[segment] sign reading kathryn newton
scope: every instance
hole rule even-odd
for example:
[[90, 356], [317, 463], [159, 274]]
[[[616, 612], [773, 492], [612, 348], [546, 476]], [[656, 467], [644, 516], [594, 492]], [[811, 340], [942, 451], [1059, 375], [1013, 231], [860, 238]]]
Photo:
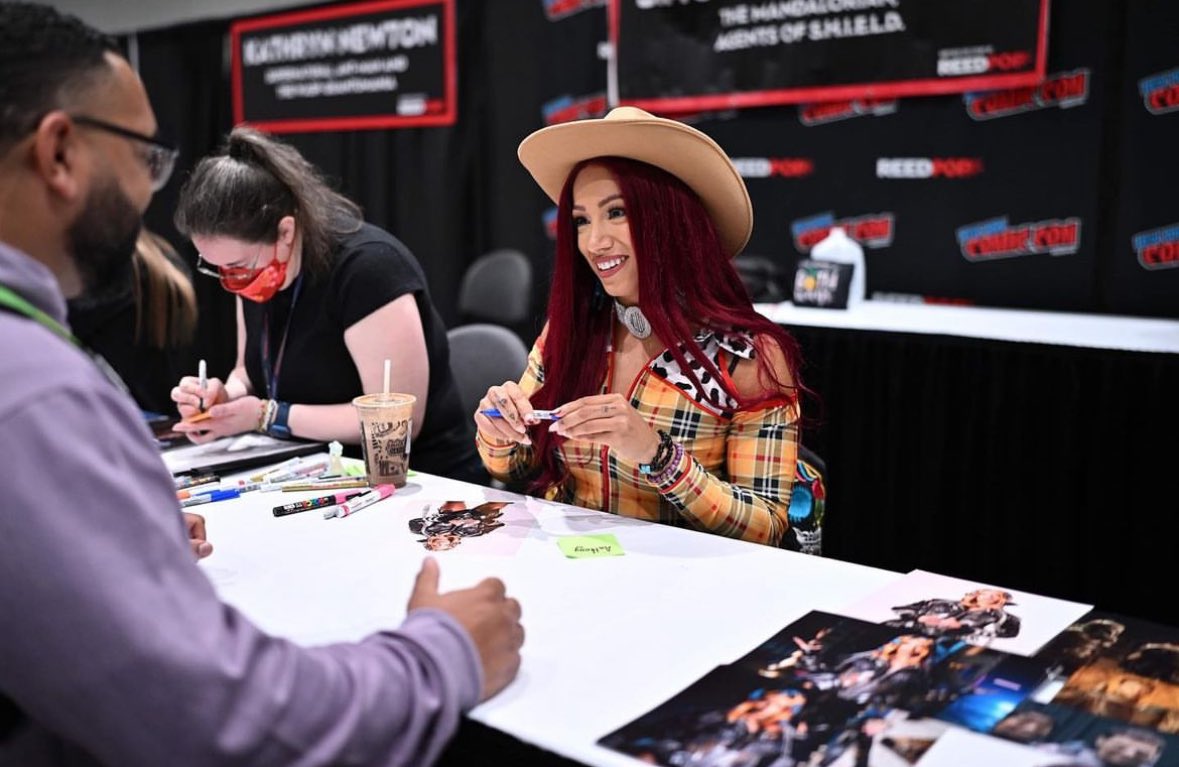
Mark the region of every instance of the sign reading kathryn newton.
[[620, 101], [664, 113], [828, 100], [926, 95], [1027, 86], [1038, 83], [1045, 75], [1049, 0], [955, 0], [951, 4], [920, 0], [630, 0], [610, 0], [611, 30], [617, 53]]
[[454, 0], [379, 0], [262, 17], [234, 23], [231, 28], [232, 80], [235, 119], [274, 133], [450, 125], [456, 121], [455, 24]]

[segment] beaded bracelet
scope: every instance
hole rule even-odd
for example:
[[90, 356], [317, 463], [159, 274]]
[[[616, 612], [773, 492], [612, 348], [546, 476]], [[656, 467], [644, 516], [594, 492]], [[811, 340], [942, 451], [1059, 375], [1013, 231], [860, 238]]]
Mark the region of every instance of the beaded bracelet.
[[665, 467], [657, 474], [648, 477], [648, 481], [657, 486], [663, 485], [669, 482], [672, 478], [676, 476], [685, 453], [683, 446], [676, 441], [673, 445], [673, 452], [672, 456]]
[[475, 433], [476, 443], [492, 450], [509, 450], [516, 447], [519, 443], [513, 442], [503, 442], [493, 441], [485, 438], [477, 429]]
[[274, 400], [266, 400], [261, 402], [258, 425], [255, 430], [260, 433], [267, 433], [274, 420], [277, 415], [277, 402]]
[[662, 430], [658, 430], [659, 441], [656, 452], [651, 461], [644, 463], [639, 463], [638, 468], [639, 472], [645, 475], [657, 474], [663, 471], [673, 454], [673, 443], [669, 434]]

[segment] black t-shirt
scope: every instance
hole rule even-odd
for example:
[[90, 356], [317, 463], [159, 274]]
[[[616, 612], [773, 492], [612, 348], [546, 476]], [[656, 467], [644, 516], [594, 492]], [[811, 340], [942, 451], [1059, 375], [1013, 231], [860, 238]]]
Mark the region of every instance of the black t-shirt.
[[[445, 325], [431, 302], [423, 271], [409, 249], [391, 234], [366, 223], [357, 232], [342, 238], [331, 258], [329, 272], [316, 274], [303, 271], [294, 283], [265, 304], [242, 300], [246, 333], [245, 364], [254, 392], [260, 397], [311, 405], [348, 403], [363, 392], [359, 373], [342, 338], [346, 329], [397, 298], [410, 293], [414, 295], [424, 333], [430, 368], [424, 423], [410, 451], [410, 468], [463, 480], [483, 482], [487, 479], [474, 447], [472, 416], [462, 411], [458, 391], [451, 374]], [[262, 337], [268, 338], [270, 368], [279, 367], [274, 390], [270, 390], [263, 362]], [[359, 446], [350, 446], [348, 453], [359, 456]]]

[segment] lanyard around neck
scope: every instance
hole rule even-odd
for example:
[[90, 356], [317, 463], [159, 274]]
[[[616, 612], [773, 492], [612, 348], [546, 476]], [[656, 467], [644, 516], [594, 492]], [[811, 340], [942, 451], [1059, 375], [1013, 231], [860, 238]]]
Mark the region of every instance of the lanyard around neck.
[[123, 393], [130, 395], [130, 390], [119, 375], [103, 357], [87, 347], [65, 326], [6, 286], [0, 284], [0, 308], [5, 308], [25, 316], [48, 329], [86, 354], [105, 377]]
[[0, 305], [4, 306], [37, 322], [80, 349], [84, 347], [80, 340], [67, 328], [45, 312], [32, 304], [6, 286], [0, 284]]
[[270, 359], [270, 311], [264, 310], [261, 343], [261, 359], [263, 371], [266, 381], [267, 399], [277, 399], [277, 388], [289, 333], [304, 276], [301, 271], [294, 284], [291, 304], [284, 324], [284, 328], [278, 351], [272, 367]]

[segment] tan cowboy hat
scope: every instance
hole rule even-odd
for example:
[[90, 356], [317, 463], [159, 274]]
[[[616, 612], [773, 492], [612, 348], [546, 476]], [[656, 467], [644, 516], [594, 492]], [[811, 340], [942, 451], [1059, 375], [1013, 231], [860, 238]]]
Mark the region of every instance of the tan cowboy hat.
[[546, 127], [527, 136], [518, 147], [519, 159], [547, 195], [556, 203], [571, 169], [580, 161], [597, 157], [612, 156], [634, 159], [656, 166], [679, 178], [697, 193], [715, 223], [722, 243], [732, 257], [740, 252], [748, 242], [752, 228], [752, 205], [743, 179], [723, 149], [712, 139], [700, 131], [678, 121], [657, 117], [639, 108], [624, 106], [611, 110], [604, 118], [579, 120]]

